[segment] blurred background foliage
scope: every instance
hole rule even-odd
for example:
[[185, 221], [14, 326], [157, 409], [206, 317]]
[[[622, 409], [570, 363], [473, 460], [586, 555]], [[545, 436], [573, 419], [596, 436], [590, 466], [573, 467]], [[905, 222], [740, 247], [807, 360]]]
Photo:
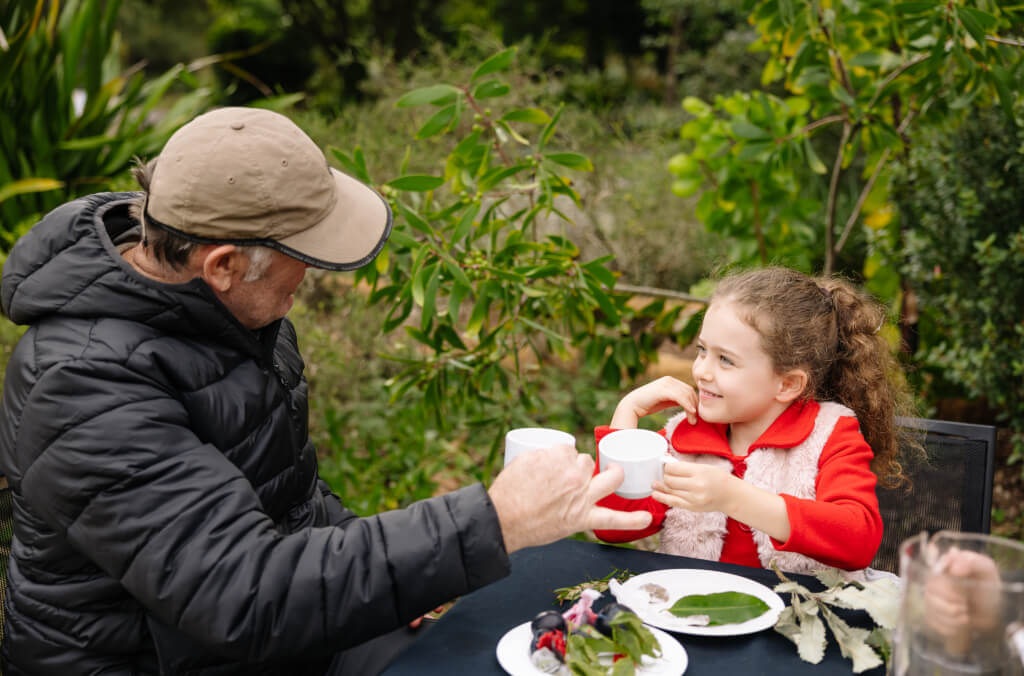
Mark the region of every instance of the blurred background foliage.
[[[333, 163], [379, 187], [396, 209], [396, 236], [379, 262], [359, 275], [312, 274], [294, 313], [309, 371], [313, 433], [323, 456], [322, 475], [361, 513], [375, 512], [493, 475], [503, 433], [509, 427], [536, 423], [572, 430], [586, 451], [591, 427], [607, 421], [622, 391], [661, 372], [688, 378], [687, 349], [715, 274], [730, 267], [780, 263], [811, 272], [829, 270], [863, 284], [893, 309], [887, 332], [918, 392], [922, 415], [998, 424], [1006, 431], [998, 480], [1019, 490], [1024, 456], [1024, 230], [1021, 196], [1020, 8], [986, 0], [893, 2], [886, 0], [472, 0], [7, 0], [0, 3], [0, 246], [2, 252], [42, 214], [67, 199], [99, 190], [132, 188], [127, 171], [133, 156], [152, 157], [174, 129], [201, 110], [220, 105], [263, 105], [287, 112], [324, 147]], [[1021, 536], [1021, 512], [999, 508], [995, 528]], [[4, 321], [0, 334], [5, 355], [21, 331]]]

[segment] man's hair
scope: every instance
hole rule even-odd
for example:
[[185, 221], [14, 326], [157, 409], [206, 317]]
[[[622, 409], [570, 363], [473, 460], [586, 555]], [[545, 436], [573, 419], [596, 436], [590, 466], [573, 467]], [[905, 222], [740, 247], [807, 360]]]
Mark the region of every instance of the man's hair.
[[[142, 245], [148, 249], [156, 260], [178, 270], [186, 266], [192, 253], [201, 245], [167, 230], [145, 223], [145, 205], [158, 157], [144, 163], [140, 158], [135, 158], [135, 164], [132, 169], [132, 173], [143, 194], [130, 206], [130, 215], [143, 226], [143, 235]], [[261, 246], [238, 246], [239, 250], [248, 258], [250, 264], [242, 281], [254, 281], [262, 278], [270, 264], [271, 252], [269, 248]]]

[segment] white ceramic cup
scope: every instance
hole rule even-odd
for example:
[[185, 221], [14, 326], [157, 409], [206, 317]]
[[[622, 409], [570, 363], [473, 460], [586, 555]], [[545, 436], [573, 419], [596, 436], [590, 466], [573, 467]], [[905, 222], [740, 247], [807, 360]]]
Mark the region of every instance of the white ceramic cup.
[[508, 465], [519, 454], [526, 451], [541, 448], [549, 448], [555, 445], [568, 445], [575, 448], [575, 438], [569, 433], [559, 430], [548, 428], [518, 428], [508, 431], [505, 437], [505, 446], [504, 465]]
[[625, 476], [623, 482], [615, 492], [619, 496], [629, 499], [637, 499], [651, 496], [653, 482], [662, 479], [664, 462], [674, 460], [668, 453], [668, 443], [665, 437], [656, 432], [643, 429], [624, 429], [612, 432], [602, 438], [598, 445], [600, 471], [605, 471], [611, 463], [621, 466]]

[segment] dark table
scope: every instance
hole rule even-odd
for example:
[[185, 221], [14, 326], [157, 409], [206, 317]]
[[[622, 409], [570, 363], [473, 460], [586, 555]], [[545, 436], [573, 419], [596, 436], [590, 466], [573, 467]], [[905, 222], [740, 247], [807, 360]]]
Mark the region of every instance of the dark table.
[[[545, 546], [521, 550], [511, 555], [512, 571], [509, 577], [461, 598], [383, 673], [387, 676], [445, 674], [501, 675], [505, 673], [497, 661], [495, 649], [500, 638], [511, 628], [534, 617], [541, 610], [559, 608], [552, 590], [603, 577], [615, 569], [639, 573], [668, 568], [700, 568], [737, 574], [772, 587], [780, 581], [773, 571], [636, 550], [568, 539]], [[724, 676], [761, 674], [775, 676], [827, 676], [852, 673], [852, 662], [842, 657], [833, 637], [829, 636], [829, 646], [822, 662], [814, 666], [798, 658], [795, 645], [772, 628], [758, 633], [740, 636], [712, 637], [673, 633], [687, 651], [689, 660], [686, 676]], [[817, 589], [822, 588], [813, 577], [792, 575], [791, 578]], [[883, 676], [884, 668], [863, 672], [868, 676]], [[596, 607], [612, 599], [607, 591]], [[787, 594], [782, 596], [788, 606], [791, 597]], [[845, 617], [857, 624], [858, 617]]]

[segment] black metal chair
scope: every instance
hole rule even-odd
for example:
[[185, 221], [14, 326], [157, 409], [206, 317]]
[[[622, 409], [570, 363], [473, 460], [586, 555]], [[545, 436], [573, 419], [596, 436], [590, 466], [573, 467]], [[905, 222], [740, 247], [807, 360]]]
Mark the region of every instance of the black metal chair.
[[899, 545], [907, 538], [923, 531], [953, 530], [986, 533], [990, 531], [994, 463], [996, 450], [996, 428], [992, 426], [916, 418], [901, 417], [896, 420], [900, 426], [923, 433], [921, 440], [927, 454], [927, 460], [915, 460], [909, 453], [904, 459], [904, 469], [911, 482], [909, 488], [879, 488], [877, 492], [884, 525], [883, 541], [871, 567], [899, 574]]

